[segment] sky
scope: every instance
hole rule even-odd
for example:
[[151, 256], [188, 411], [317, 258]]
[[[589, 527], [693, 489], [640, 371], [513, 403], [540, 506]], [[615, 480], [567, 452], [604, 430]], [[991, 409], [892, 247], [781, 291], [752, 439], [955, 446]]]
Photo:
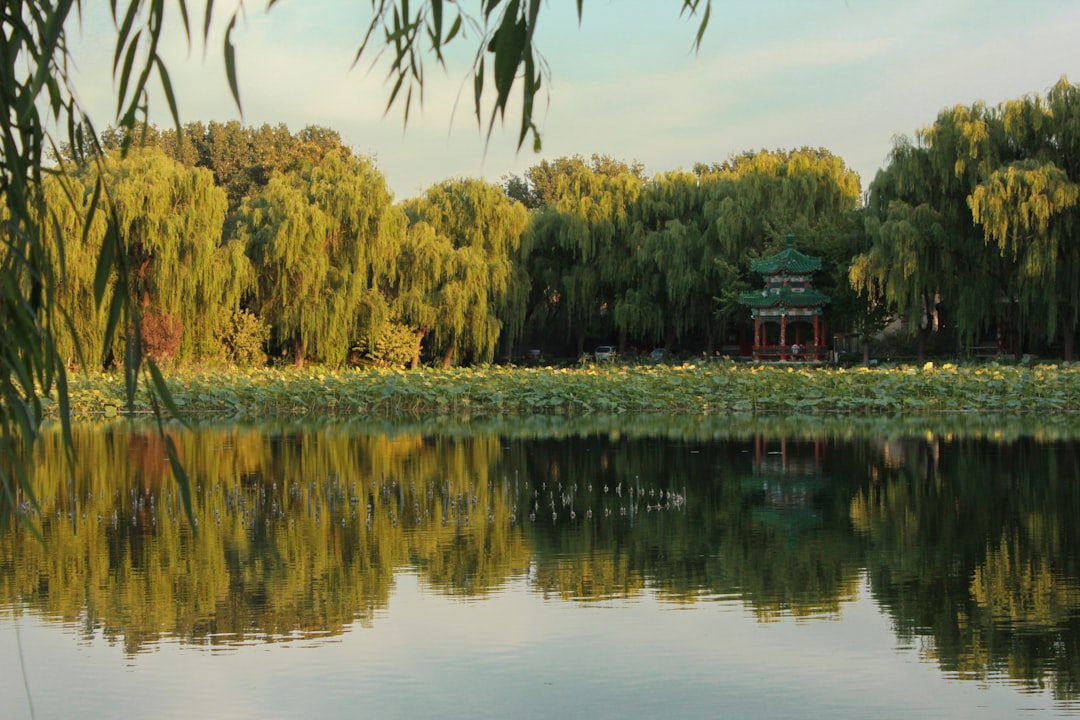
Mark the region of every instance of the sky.
[[[218, 15], [208, 43], [187, 40], [171, 2], [164, 48], [183, 123], [238, 120], [249, 126], [286, 124], [293, 133], [311, 124], [333, 128], [356, 152], [373, 157], [398, 200], [420, 195], [427, 187], [449, 178], [480, 177], [495, 183], [547, 159], [598, 154], [644, 165], [648, 175], [722, 161], [747, 151], [817, 147], [830, 150], [861, 176], [864, 191], [887, 158], [896, 136], [911, 136], [944, 109], [980, 101], [993, 105], [1029, 94], [1042, 95], [1064, 75], [1080, 83], [1080, 3], [1075, 0], [714, 0], [707, 31], [697, 53], [693, 48], [698, 19], [680, 17], [681, 0], [586, 0], [580, 25], [574, 0], [547, 0], [540, 15], [537, 44], [551, 71], [534, 115], [542, 135], [542, 151], [534, 154], [530, 140], [518, 151], [519, 115], [511, 110], [489, 137], [473, 116], [471, 50], [450, 53], [445, 69], [428, 59], [422, 107], [413, 106], [406, 127], [401, 106], [385, 111], [391, 87], [386, 81], [386, 61], [352, 63], [370, 16], [370, 3], [357, 0], [281, 0], [270, 10], [250, 0], [234, 34], [242, 113], [229, 92], [221, 51], [225, 23], [235, 4], [217, 0]], [[99, 129], [115, 122], [116, 88], [111, 72], [114, 32], [107, 2], [86, 3], [81, 28], [73, 26], [69, 43], [76, 62], [78, 95]], [[172, 123], [159, 96], [151, 95], [151, 121], [163, 127]], [[203, 15], [199, 0], [188, 0], [197, 25]], [[463, 0], [466, 8], [480, 7], [480, 0]]]

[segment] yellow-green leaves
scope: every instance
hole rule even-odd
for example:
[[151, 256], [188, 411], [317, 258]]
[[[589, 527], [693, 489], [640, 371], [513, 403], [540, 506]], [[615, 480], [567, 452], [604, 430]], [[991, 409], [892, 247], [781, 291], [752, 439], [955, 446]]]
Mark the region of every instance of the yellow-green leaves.
[[1080, 186], [1070, 180], [1065, 172], [1052, 163], [1044, 164], [1031, 160], [1014, 163], [994, 172], [972, 192], [969, 201], [974, 221], [983, 227], [987, 242], [994, 242], [1002, 251], [1011, 250], [1015, 258], [1024, 246], [1047, 244], [1051, 234], [1051, 224], [1076, 205], [1080, 192]]
[[336, 367], [344, 363], [349, 350], [362, 336], [379, 330], [389, 316], [381, 290], [391, 276], [405, 224], [399, 209], [394, 207], [384, 178], [367, 159], [345, 153], [331, 152], [298, 172], [274, 175], [266, 187], [246, 200], [240, 211], [238, 227], [258, 275], [257, 305], [262, 317], [274, 326], [283, 345], [290, 346], [299, 365], [312, 358]]
[[910, 317], [926, 315], [931, 302], [941, 304], [950, 317], [950, 325], [963, 342], [971, 342], [992, 324], [1005, 329], [1007, 345], [1020, 349], [1032, 338], [1060, 339], [1066, 359], [1071, 359], [1080, 313], [1080, 249], [1075, 232], [1080, 225], [1080, 165], [1076, 151], [1080, 146], [1080, 93], [1063, 78], [1045, 98], [1028, 96], [990, 108], [981, 103], [943, 110], [932, 125], [919, 131], [914, 142], [902, 138], [895, 145], [889, 167], [879, 174], [871, 189], [868, 231], [874, 244], [853, 262], [851, 279], [865, 292], [886, 300], [892, 308]]
[[422, 198], [408, 205], [412, 226], [396, 275], [397, 311], [401, 320], [418, 327], [422, 335], [428, 336], [429, 346], [447, 365], [456, 358], [490, 363], [504, 326], [510, 331], [521, 322], [512, 316], [522, 309], [509, 301], [514, 295], [516, 254], [529, 223], [528, 214], [524, 207], [508, 198], [499, 187], [479, 180], [446, 181], [429, 189]]

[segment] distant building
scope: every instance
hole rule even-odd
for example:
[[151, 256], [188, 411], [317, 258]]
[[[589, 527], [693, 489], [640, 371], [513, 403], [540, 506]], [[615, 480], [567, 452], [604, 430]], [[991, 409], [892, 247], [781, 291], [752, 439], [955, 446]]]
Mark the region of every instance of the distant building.
[[821, 270], [821, 258], [805, 255], [794, 248], [794, 235], [787, 235], [787, 248], [776, 254], [758, 259], [751, 263], [751, 270], [765, 277], [765, 286], [762, 290], [741, 293], [739, 302], [750, 308], [754, 322], [753, 359], [758, 360], [824, 360], [828, 351], [825, 339], [823, 307], [830, 302], [829, 296], [813, 288], [813, 274]]

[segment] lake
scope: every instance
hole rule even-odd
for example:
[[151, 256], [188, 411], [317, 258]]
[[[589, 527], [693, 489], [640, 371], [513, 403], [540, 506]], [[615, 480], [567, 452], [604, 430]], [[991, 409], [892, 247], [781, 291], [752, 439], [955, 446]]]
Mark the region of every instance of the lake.
[[183, 718], [650, 718], [654, 717], [857, 718], [1055, 717], [1080, 715], [1080, 429], [1070, 420], [923, 419], [679, 418], [626, 416], [612, 419], [540, 418], [517, 423], [439, 419], [426, 423], [225, 423], [167, 428], [191, 477], [191, 516], [171, 474], [163, 440], [149, 424], [119, 420], [75, 424], [76, 468], [65, 467], [59, 432], [48, 434], [35, 475], [38, 504], [19, 498], [39, 535], [10, 525], [0, 536], [0, 718], [130, 717]]

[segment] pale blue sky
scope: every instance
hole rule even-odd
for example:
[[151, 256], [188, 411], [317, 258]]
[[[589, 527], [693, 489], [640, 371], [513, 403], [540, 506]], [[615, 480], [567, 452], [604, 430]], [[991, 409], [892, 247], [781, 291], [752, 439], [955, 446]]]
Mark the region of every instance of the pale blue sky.
[[[864, 189], [885, 161], [894, 137], [931, 123], [942, 108], [981, 100], [993, 104], [1029, 93], [1042, 94], [1064, 74], [1080, 83], [1080, 3], [1073, 0], [714, 0], [710, 24], [699, 54], [690, 50], [697, 21], [678, 17], [681, 0], [586, 0], [583, 23], [578, 27], [574, 0], [550, 0], [542, 13], [539, 45], [551, 68], [550, 98], [543, 98], [537, 115], [545, 143], [541, 154], [516, 149], [518, 118], [508, 116], [505, 130], [495, 129], [488, 149], [472, 115], [469, 55], [453, 56], [446, 71], [429, 63], [423, 109], [415, 108], [404, 131], [400, 110], [382, 116], [389, 90], [382, 67], [350, 66], [367, 19], [368, 3], [351, 0], [282, 0], [268, 14], [249, 0], [247, 19], [235, 34], [245, 125], [286, 123], [294, 132], [311, 123], [335, 128], [359, 152], [373, 156], [399, 199], [417, 195], [430, 185], [449, 177], [482, 177], [495, 182], [510, 172], [520, 174], [542, 159], [597, 153], [644, 163], [649, 174], [723, 160], [742, 151], [807, 146], [828, 148], [862, 176]], [[180, 36], [173, 37], [170, 66], [184, 121], [241, 119], [230, 97], [221, 63], [221, 26], [204, 53], [200, 42], [189, 52]], [[110, 70], [112, 45], [106, 3], [97, 3], [72, 41], [81, 70], [81, 96], [100, 126], [108, 125], [115, 111]], [[168, 116], [157, 114], [157, 124], [169, 124]]]

